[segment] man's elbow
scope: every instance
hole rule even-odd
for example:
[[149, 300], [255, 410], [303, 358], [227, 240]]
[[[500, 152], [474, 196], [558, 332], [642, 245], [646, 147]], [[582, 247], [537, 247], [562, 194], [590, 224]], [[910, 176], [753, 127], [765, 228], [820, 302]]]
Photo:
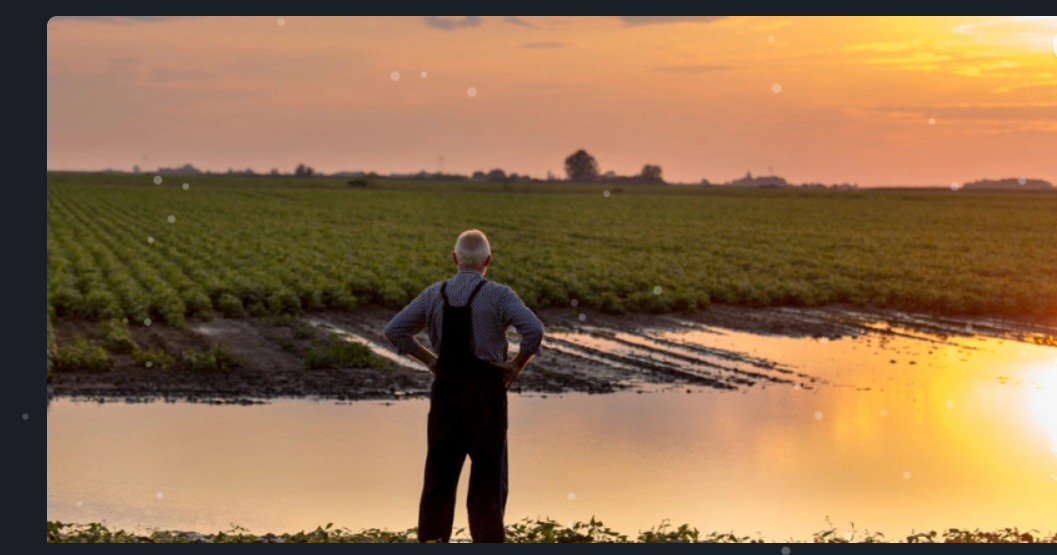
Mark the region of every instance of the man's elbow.
[[384, 334], [387, 339], [392, 345], [397, 346], [401, 340], [403, 336], [394, 328], [396, 327], [391, 324], [386, 327]]
[[523, 338], [523, 343], [531, 347], [533, 352], [538, 352], [540, 348], [544, 334], [544, 328], [541, 322], [534, 326], [533, 326], [529, 332], [522, 334]]
[[537, 334], [538, 336], [542, 338], [544, 334], [545, 328], [544, 324], [539, 318], [534, 316], [532, 324], [533, 333]]

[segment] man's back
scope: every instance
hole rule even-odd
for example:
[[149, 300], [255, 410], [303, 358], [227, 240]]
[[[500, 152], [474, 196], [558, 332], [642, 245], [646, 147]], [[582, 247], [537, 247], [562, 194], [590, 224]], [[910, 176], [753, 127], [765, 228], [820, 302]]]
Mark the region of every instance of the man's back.
[[[543, 334], [543, 323], [529, 310], [515, 292], [508, 287], [494, 282], [488, 282], [482, 287], [472, 306], [474, 353], [480, 359], [492, 362], [506, 362], [508, 355], [507, 327], [514, 326], [523, 339], [519, 349], [532, 354], [538, 353]], [[410, 353], [415, 349], [414, 336], [424, 329], [428, 330], [432, 348], [438, 352], [443, 340], [442, 320], [444, 303], [441, 293], [441, 281], [427, 288], [388, 324], [385, 334], [402, 355]], [[452, 306], [464, 306], [475, 287], [485, 278], [476, 270], [461, 270], [447, 282], [446, 293]]]

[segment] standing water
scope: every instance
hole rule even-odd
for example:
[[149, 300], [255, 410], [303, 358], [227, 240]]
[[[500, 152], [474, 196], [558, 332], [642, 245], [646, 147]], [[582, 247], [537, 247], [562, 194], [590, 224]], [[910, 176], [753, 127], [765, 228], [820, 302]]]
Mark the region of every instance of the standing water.
[[[595, 518], [628, 535], [668, 520], [710, 532], [733, 532], [773, 539], [806, 538], [833, 523], [842, 534], [852, 525], [898, 538], [915, 530], [1016, 527], [1052, 533], [1057, 509], [1057, 348], [997, 337], [928, 335], [900, 329], [827, 340], [761, 335], [712, 329], [686, 332], [650, 330], [621, 344], [632, 351], [641, 340], [670, 346], [676, 354], [711, 350], [743, 353], [747, 359], [771, 360], [790, 370], [791, 379], [728, 390], [705, 387], [649, 386], [610, 395], [514, 396], [510, 400], [511, 491], [507, 522], [547, 516], [563, 523]], [[59, 400], [50, 403], [48, 417], [47, 518], [67, 522], [103, 522], [119, 528], [216, 532], [237, 525], [256, 533], [300, 531], [333, 522], [339, 527], [405, 529], [415, 526], [424, 460], [427, 401], [338, 403], [288, 399], [251, 407], [186, 404], [99, 404]], [[554, 337], [575, 348], [603, 348], [595, 341], [572, 335]], [[464, 471], [456, 526], [466, 527]]]

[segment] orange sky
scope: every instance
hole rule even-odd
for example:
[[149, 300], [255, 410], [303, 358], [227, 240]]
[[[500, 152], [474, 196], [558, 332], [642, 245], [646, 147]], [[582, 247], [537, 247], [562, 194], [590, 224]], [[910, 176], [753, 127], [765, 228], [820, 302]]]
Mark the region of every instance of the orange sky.
[[582, 147], [595, 155], [603, 171], [636, 174], [646, 162], [661, 165], [669, 182], [723, 181], [770, 169], [792, 181], [852, 182], [864, 185], [944, 185], [981, 178], [1024, 177], [1057, 181], [1057, 18], [1032, 16], [901, 18], [565, 16], [294, 17], [174, 18], [113, 16], [56, 18], [47, 24], [48, 169], [153, 168], [191, 163], [202, 169], [292, 170], [300, 161], [326, 173], [344, 170], [395, 172], [435, 171], [443, 154], [445, 171], [464, 173], [495, 168], [544, 177], [549, 170], [561, 176], [564, 157]]

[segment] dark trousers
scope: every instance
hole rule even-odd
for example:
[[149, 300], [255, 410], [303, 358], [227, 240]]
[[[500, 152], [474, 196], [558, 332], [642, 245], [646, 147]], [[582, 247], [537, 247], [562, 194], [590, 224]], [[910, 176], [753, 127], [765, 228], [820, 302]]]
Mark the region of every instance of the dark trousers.
[[466, 456], [471, 458], [471, 472], [467, 504], [471, 537], [475, 543], [505, 543], [504, 516], [508, 490], [507, 433], [507, 411], [505, 388], [500, 384], [489, 383], [434, 384], [428, 427], [428, 451], [419, 516], [419, 541], [449, 542], [452, 534], [458, 482]]

